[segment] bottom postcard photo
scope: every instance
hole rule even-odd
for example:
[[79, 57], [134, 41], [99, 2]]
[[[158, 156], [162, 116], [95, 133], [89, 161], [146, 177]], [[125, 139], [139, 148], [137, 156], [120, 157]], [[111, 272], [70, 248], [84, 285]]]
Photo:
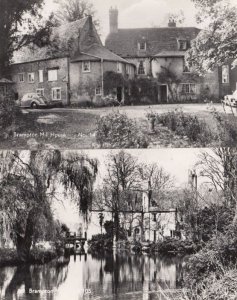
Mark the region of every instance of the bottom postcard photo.
[[160, 299], [165, 300], [236, 299], [237, 272], [236, 268], [237, 238], [236, 234], [237, 154], [236, 149], [220, 148], [216, 149], [190, 149], [127, 150], [45, 151], [0, 151], [0, 300], [79, 300], [83, 299], [152, 300]]

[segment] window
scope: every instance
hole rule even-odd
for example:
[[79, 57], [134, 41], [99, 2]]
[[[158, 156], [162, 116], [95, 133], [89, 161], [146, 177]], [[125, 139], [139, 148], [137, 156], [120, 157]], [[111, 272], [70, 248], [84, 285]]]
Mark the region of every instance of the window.
[[146, 42], [144, 41], [142, 41], [138, 43], [138, 49], [141, 50], [145, 51], [146, 49]]
[[56, 69], [51, 69], [53, 70], [48, 70], [48, 81], [52, 82], [53, 81], [57, 81], [58, 79], [58, 70]]
[[24, 73], [20, 73], [18, 74], [19, 82], [24, 82]]
[[61, 88], [53, 88], [52, 91], [52, 100], [58, 101], [56, 100], [61, 100]]
[[82, 68], [83, 72], [90, 72], [90, 61], [84, 61], [82, 65]]
[[141, 75], [145, 75], [144, 61], [140, 61], [138, 68], [138, 74]]
[[185, 94], [192, 94], [196, 93], [196, 86], [197, 85], [193, 84], [187, 83], [189, 84], [182, 84], [181, 88], [182, 86], [181, 92]]
[[101, 87], [96, 87], [95, 91], [95, 95], [101, 95]]
[[126, 73], [127, 75], [131, 75], [132, 73], [132, 66], [127, 64], [126, 67]]
[[118, 73], [122, 73], [122, 63], [118, 62], [117, 63], [117, 71]]
[[153, 221], [156, 222], [156, 213], [154, 213], [153, 216]]
[[187, 50], [187, 44], [188, 44], [186, 40], [180, 40], [178, 41], [179, 45], [179, 50], [184, 50], [182, 51]]
[[36, 92], [38, 96], [44, 96], [44, 89], [43, 88], [41, 89], [37, 89]]
[[223, 67], [222, 65], [222, 83], [229, 83], [229, 67], [228, 65], [224, 65]]
[[28, 73], [28, 82], [30, 83], [34, 83], [35, 77], [34, 79], [35, 75], [32, 71], [32, 73]]
[[43, 81], [43, 70], [39, 70], [39, 82], [42, 83]]
[[6, 86], [0, 86], [0, 95], [1, 95], [5, 96], [6, 94]]
[[185, 59], [183, 59], [183, 72], [185, 73], [189, 73], [190, 71], [190, 70], [186, 63]]

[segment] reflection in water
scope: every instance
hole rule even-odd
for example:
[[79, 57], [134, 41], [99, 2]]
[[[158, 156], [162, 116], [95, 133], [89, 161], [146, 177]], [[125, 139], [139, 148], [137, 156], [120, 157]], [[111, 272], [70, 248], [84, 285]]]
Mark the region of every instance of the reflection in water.
[[[176, 289], [181, 287], [183, 274], [183, 260], [176, 258], [154, 257], [143, 255], [131, 255], [125, 252], [117, 254], [104, 254], [92, 255], [72, 256], [69, 258], [60, 258], [59, 260], [43, 265], [9, 267], [0, 269], [0, 299], [7, 300], [64, 300], [68, 299], [72, 300], [89, 299], [132, 299], [141, 300], [164, 299], [160, 293], [152, 293], [161, 289]], [[85, 289], [91, 290], [91, 294], [85, 294]], [[41, 293], [32, 293], [32, 290], [41, 291]]]

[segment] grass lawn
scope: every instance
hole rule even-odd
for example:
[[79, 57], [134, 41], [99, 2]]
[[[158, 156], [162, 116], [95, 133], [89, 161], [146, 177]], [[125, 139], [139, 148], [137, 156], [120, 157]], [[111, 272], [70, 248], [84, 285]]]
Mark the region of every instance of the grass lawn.
[[14, 135], [9, 138], [1, 141], [1, 148], [8, 149], [13, 147], [23, 149], [33, 148], [38, 143], [37, 147], [49, 149], [54, 148], [67, 149], [88, 148], [92, 148], [95, 141], [95, 133], [96, 123], [99, 117], [90, 113], [84, 112], [76, 112], [72, 111], [68, 112], [64, 112], [50, 113], [42, 111], [36, 113], [28, 111], [21, 116], [17, 118]]
[[[110, 113], [115, 110], [125, 113], [130, 118], [136, 121], [137, 127], [148, 137], [149, 143], [149, 148], [176, 147], [202, 147], [197, 143], [190, 142], [186, 137], [179, 136], [160, 124], [156, 125], [155, 133], [149, 133], [149, 124], [146, 118], [146, 114], [152, 110], [159, 114], [174, 110], [178, 106], [157, 106], [151, 107], [132, 107], [89, 109], [71, 109], [31, 110], [24, 110], [22, 115], [17, 118], [13, 135], [5, 139], [1, 138], [0, 145], [1, 149], [12, 149], [10, 148], [27, 149], [41, 148], [44, 149], [78, 149], [99, 148], [95, 136], [97, 122], [100, 117]], [[207, 110], [205, 105], [180, 106], [186, 113], [194, 115], [205, 121], [214, 133], [216, 130], [216, 123], [211, 113]], [[219, 146], [217, 142], [210, 141], [210, 147]], [[226, 115], [225, 117], [229, 118], [233, 117], [236, 121], [236, 117]], [[222, 111], [220, 114], [224, 115]]]

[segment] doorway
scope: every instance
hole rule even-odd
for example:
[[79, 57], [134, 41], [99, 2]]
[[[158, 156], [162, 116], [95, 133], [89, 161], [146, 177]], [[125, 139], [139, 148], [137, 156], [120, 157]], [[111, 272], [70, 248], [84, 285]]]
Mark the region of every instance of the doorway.
[[117, 87], [117, 99], [120, 103], [122, 101], [123, 97], [123, 91], [122, 87]]
[[168, 102], [168, 96], [167, 85], [161, 85], [160, 88], [160, 98], [161, 102]]

